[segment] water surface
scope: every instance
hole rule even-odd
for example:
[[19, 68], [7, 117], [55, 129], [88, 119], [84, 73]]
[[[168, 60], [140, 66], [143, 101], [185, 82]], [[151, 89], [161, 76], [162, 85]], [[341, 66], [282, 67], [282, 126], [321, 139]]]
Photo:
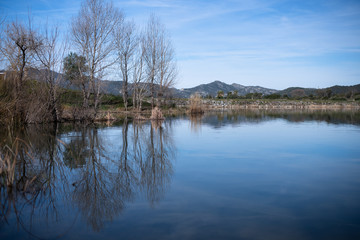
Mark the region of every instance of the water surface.
[[88, 126], [79, 125], [43, 126], [34, 125], [20, 132], [2, 132], [1, 147], [8, 146], [17, 157], [12, 185], [7, 184], [10, 180], [2, 173], [1, 192], [0, 235], [1, 239], [122, 239], [360, 239], [360, 117], [358, 112], [243, 112], [220, 112], [198, 117], [173, 117], [161, 123], [151, 122], [135, 123], [128, 120], [109, 126], [104, 125]]

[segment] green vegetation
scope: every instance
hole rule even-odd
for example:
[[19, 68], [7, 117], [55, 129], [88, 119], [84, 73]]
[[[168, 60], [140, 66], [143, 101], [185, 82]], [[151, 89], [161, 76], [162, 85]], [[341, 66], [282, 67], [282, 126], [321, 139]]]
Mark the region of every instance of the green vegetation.
[[[238, 92], [229, 92], [226, 94], [222, 93], [224, 92], [219, 90], [216, 99], [234, 99], [255, 100], [265, 99], [278, 100], [319, 100], [342, 101], [360, 101], [360, 92], [352, 92], [352, 91], [344, 93], [343, 92], [335, 93], [330, 89], [325, 89], [317, 90], [314, 95], [312, 92], [307, 92], [303, 89], [298, 88], [294, 88], [289, 94], [285, 93], [283, 94], [279, 93], [275, 93], [267, 95], [263, 95], [262, 93], [249, 93], [244, 96], [238, 95]], [[211, 99], [211, 96], [206, 97]]]

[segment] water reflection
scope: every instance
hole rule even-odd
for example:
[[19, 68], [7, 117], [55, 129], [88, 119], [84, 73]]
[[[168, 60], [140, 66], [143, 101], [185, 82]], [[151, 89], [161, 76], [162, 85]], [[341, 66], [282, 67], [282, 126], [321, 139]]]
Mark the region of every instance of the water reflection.
[[203, 114], [193, 114], [189, 116], [190, 122], [190, 128], [192, 132], [197, 133], [201, 132], [201, 126], [202, 122]]
[[[17, 131], [1, 132], [1, 160], [7, 162], [7, 166], [2, 166], [1, 183], [0, 187], [1, 195], [1, 225], [5, 225], [10, 224], [9, 219], [15, 218], [19, 226], [26, 232], [33, 236], [32, 226], [44, 222], [50, 224], [55, 221], [56, 222], [63, 209], [59, 207], [61, 199], [69, 190], [68, 179], [64, 169], [64, 165], [61, 159], [61, 151], [57, 139], [58, 129], [57, 125], [44, 127], [36, 125], [33, 125], [21, 131]], [[59, 185], [60, 178], [63, 184]]]
[[[248, 124], [246, 123], [255, 124], [260, 123], [277, 119], [283, 119], [290, 122], [309, 122], [307, 121], [325, 122], [331, 124], [343, 124], [360, 125], [360, 111], [341, 110], [313, 110], [309, 109], [301, 110], [280, 110], [274, 109], [270, 110], [254, 109], [246, 109], [248, 110], [224, 111], [220, 111], [218, 112], [205, 114], [205, 115], [202, 119], [202, 124], [206, 124], [215, 128], [219, 128], [227, 125], [231, 125]], [[194, 121], [191, 122], [194, 124]]]
[[[302, 171], [313, 167], [304, 162], [308, 157], [313, 164], [338, 164], [334, 159], [326, 160], [330, 156], [345, 156], [354, 151], [353, 159], [358, 159], [357, 150], [347, 147], [341, 152], [337, 143], [327, 142], [340, 136], [337, 132], [331, 132], [330, 137], [316, 138], [307, 136], [306, 141], [300, 137], [298, 142], [287, 141], [292, 137], [287, 135], [287, 124], [279, 124], [271, 125], [271, 131], [265, 127], [260, 131], [254, 133], [252, 127], [232, 129], [224, 128], [219, 131], [209, 128], [195, 138], [187, 132], [189, 125], [191, 131], [199, 133], [204, 124], [216, 128], [241, 124], [250, 125], [259, 124], [256, 129], [263, 127], [260, 123], [277, 119], [283, 119], [291, 123], [307, 121], [324, 122], [334, 124], [345, 124], [360, 125], [360, 112], [300, 111], [256, 111], [222, 112], [200, 116], [192, 116], [189, 123], [185, 121], [179, 121], [180, 129], [175, 125], [180, 117], [163, 121], [134, 122], [126, 118], [118, 125], [110, 127], [98, 125], [91, 126], [79, 125], [32, 125], [19, 131], [0, 129], [0, 235], [8, 238], [17, 237], [55, 238], [65, 236], [73, 228], [84, 225], [88, 226], [94, 231], [106, 231], [106, 225], [115, 219], [117, 223], [132, 202], [144, 200], [151, 207], [156, 208], [163, 199], [174, 201], [181, 199], [172, 206], [168, 204], [162, 205], [161, 211], [169, 210], [163, 218], [147, 215], [147, 219], [151, 219], [171, 228], [178, 225], [173, 216], [185, 216], [182, 222], [187, 222], [193, 216], [197, 216], [197, 212], [222, 213], [214, 219], [224, 219], [221, 214], [241, 215], [236, 210], [248, 208], [245, 202], [254, 203], [267, 209], [267, 204], [258, 200], [281, 198], [290, 187], [279, 195], [279, 190], [287, 181], [303, 189], [313, 185], [311, 179], [317, 179], [318, 173]], [[174, 174], [175, 158], [180, 160], [177, 165], [177, 180], [173, 182], [175, 191], [169, 191]], [[278, 143], [272, 145], [272, 135], [282, 133]], [[138, 209], [140, 216], [149, 214], [143, 204]], [[201, 229], [201, 224], [193, 219], [190, 225], [195, 229]], [[228, 226], [239, 224], [239, 219], [223, 223]], [[208, 233], [218, 230], [221, 223], [210, 228]], [[126, 221], [138, 222], [136, 217], [127, 216]], [[245, 141], [238, 144], [239, 132]], [[227, 206], [222, 204], [224, 199], [232, 203]], [[185, 150], [177, 157], [177, 148]], [[186, 145], [176, 146], [175, 138], [179, 142]], [[324, 150], [317, 146], [321, 139]], [[287, 158], [293, 159], [292, 164], [288, 166]], [[302, 129], [312, 130], [304, 123]], [[300, 203], [300, 207], [307, 209], [308, 205]], [[292, 128], [293, 133], [299, 133], [299, 129]], [[275, 161], [267, 156], [279, 157]], [[145, 229], [152, 229], [153, 225], [147, 225]], [[220, 206], [218, 211], [210, 206]], [[294, 203], [289, 197], [285, 202]], [[333, 171], [325, 171], [320, 174], [328, 174]], [[273, 134], [260, 135], [264, 132]], [[289, 169], [294, 171], [287, 175]], [[327, 146], [333, 147], [331, 152]], [[311, 138], [312, 142], [306, 145]], [[346, 172], [346, 176], [352, 173]]]
[[170, 180], [173, 173], [173, 165], [171, 159], [174, 159], [175, 150], [175, 146], [170, 133], [167, 129], [171, 129], [171, 122], [164, 127], [157, 121], [152, 121], [152, 126], [156, 126], [157, 128], [151, 127], [148, 135], [144, 134], [145, 138], [144, 137], [145, 153], [145, 161], [140, 163], [142, 172], [141, 174], [140, 183], [142, 187], [146, 192], [147, 199], [148, 199], [152, 206], [163, 197], [165, 191], [169, 186]]
[[[157, 202], [163, 198], [165, 191], [169, 186], [173, 172], [173, 164], [176, 150], [171, 135], [172, 127], [171, 123], [160, 123], [156, 126], [148, 123], [132, 123], [126, 118], [121, 128], [114, 128], [102, 129], [95, 126], [71, 126], [71, 131], [59, 132], [59, 127], [49, 128], [35, 125], [18, 132], [3, 132], [1, 146], [1, 163], [6, 158], [10, 164], [1, 164], [1, 226], [12, 224], [7, 219], [14, 216], [24, 232], [37, 237], [36, 230], [31, 229], [34, 225], [39, 226], [46, 221], [46, 225], [57, 224], [65, 224], [59, 219], [66, 219], [67, 223], [76, 221], [78, 211], [81, 216], [93, 230], [98, 231], [104, 227], [104, 222], [109, 221], [121, 214], [127, 203], [132, 201], [138, 195], [143, 193], [147, 198], [151, 206], [155, 206]], [[118, 141], [113, 141], [106, 136], [114, 131], [120, 134], [116, 137]], [[63, 232], [53, 233], [61, 236]]]

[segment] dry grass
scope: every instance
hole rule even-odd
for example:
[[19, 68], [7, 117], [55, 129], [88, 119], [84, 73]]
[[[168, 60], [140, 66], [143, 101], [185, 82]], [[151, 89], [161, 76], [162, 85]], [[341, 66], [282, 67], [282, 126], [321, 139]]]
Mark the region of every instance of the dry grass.
[[9, 149], [5, 154], [0, 156], [0, 176], [4, 177], [3, 178], [3, 183], [6, 183], [7, 186], [11, 186], [13, 184], [15, 177], [16, 159], [16, 157], [14, 157], [14, 153]]
[[199, 93], [196, 93], [190, 96], [190, 114], [203, 114], [204, 112], [202, 104], [201, 97]]
[[[5, 184], [9, 187], [12, 187], [15, 183], [16, 167], [17, 165], [19, 152], [21, 148], [24, 150], [25, 154], [31, 158], [31, 153], [30, 148], [25, 142], [20, 139], [16, 138], [13, 143], [12, 146], [5, 145], [0, 151], [0, 174], [1, 184]], [[28, 183], [24, 185], [27, 187]], [[34, 180], [32, 178], [31, 182]]]
[[163, 120], [165, 119], [161, 111], [158, 107], [155, 107], [152, 111], [152, 113], [150, 119], [153, 120]]
[[134, 120], [143, 121], [147, 120], [147, 118], [138, 113], [136, 115], [135, 113]]

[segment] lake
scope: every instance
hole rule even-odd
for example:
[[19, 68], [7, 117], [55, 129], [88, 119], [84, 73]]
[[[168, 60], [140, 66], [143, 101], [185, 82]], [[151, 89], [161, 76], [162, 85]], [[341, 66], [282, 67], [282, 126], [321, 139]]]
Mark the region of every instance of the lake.
[[298, 111], [240, 111], [236, 112], [216, 112], [194, 117], [183, 116], [169, 117], [164, 122], [133, 122], [127, 119], [117, 123], [96, 125], [63, 124], [59, 126], [33, 125], [16, 132], [2, 129], [0, 133], [1, 147], [1, 157], [11, 159], [10, 163], [2, 163], [1, 186], [0, 239], [238, 239], [360, 239], [360, 112]]

